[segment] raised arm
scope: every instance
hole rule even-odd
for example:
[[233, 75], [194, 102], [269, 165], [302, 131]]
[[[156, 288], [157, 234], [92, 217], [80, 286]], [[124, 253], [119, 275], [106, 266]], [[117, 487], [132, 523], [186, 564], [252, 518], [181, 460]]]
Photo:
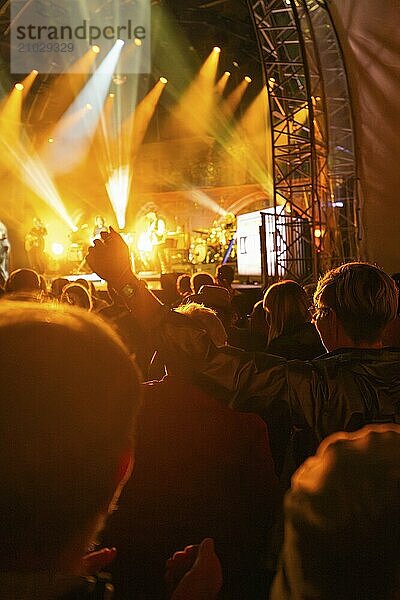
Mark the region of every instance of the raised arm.
[[94, 240], [94, 245], [90, 247], [86, 258], [87, 262], [94, 272], [107, 281], [124, 300], [128, 308], [134, 311], [136, 316], [146, 325], [156, 326], [162, 317], [165, 309], [163, 305], [145, 285], [141, 280], [137, 278], [132, 269], [129, 250], [123, 239], [111, 226], [110, 231], [101, 233], [101, 239]]
[[[217, 348], [204, 330], [196, 328], [188, 317], [178, 314], [164, 306], [132, 271], [128, 247], [119, 234], [110, 227], [110, 233], [101, 233], [101, 239], [94, 242], [94, 246], [89, 249], [87, 261], [91, 268], [109, 283], [124, 299], [127, 306], [146, 328], [151, 329], [157, 345], [168, 359], [168, 364], [175, 372], [186, 373], [192, 380], [196, 380], [203, 386], [210, 386], [215, 394], [220, 396], [223, 401], [242, 410], [262, 413], [266, 403], [272, 402], [276, 397], [285, 397], [286, 376], [285, 361], [272, 355], [255, 355], [232, 348]], [[246, 398], [252, 398], [251, 406], [246, 403]]]

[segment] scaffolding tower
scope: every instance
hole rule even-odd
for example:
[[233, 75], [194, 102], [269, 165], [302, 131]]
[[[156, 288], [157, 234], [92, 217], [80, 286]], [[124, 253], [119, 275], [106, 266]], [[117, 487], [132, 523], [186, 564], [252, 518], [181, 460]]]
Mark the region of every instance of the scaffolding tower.
[[[285, 277], [297, 279], [304, 283], [315, 281], [321, 272], [344, 261], [358, 258], [358, 228], [357, 181], [353, 125], [347, 78], [339, 41], [326, 3], [322, 0], [247, 0], [256, 31], [269, 99], [274, 182], [275, 229], [274, 239], [275, 274], [284, 272]], [[264, 273], [268, 278], [268, 271], [264, 264]]]

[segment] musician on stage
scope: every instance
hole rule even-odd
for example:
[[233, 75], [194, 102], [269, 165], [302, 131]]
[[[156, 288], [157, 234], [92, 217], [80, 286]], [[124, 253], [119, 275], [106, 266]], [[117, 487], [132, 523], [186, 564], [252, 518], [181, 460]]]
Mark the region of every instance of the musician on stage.
[[95, 223], [92, 236], [92, 242], [96, 239], [100, 239], [101, 237], [101, 232], [105, 232], [109, 231], [105, 223], [105, 219], [100, 215], [95, 216]]
[[0, 274], [4, 281], [4, 282], [8, 279], [9, 271], [9, 258], [10, 244], [8, 238], [8, 234], [7, 229], [3, 222], [0, 221]]
[[25, 239], [25, 250], [26, 250], [30, 267], [38, 273], [43, 274], [46, 269], [46, 259], [44, 250], [45, 246], [45, 238], [47, 235], [47, 229], [39, 218], [33, 218], [33, 226], [26, 236]]
[[147, 236], [151, 244], [153, 251], [154, 260], [156, 264], [156, 269], [160, 271], [160, 273], [164, 273], [168, 271], [168, 267], [166, 255], [164, 248], [166, 236], [166, 221], [155, 211], [151, 211], [146, 214]]

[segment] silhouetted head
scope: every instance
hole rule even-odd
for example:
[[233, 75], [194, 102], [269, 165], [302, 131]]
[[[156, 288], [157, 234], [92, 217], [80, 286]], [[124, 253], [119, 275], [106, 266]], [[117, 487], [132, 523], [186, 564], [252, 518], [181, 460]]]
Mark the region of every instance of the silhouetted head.
[[205, 285], [212, 285], [215, 283], [213, 277], [209, 274], [205, 272], [200, 272], [193, 274], [191, 278], [191, 287], [193, 291], [193, 293], [197, 294], [202, 286]]
[[307, 295], [303, 287], [296, 282], [291, 280], [285, 280], [274, 284], [269, 287], [264, 295], [263, 304], [269, 326], [269, 330], [268, 343], [283, 334], [290, 334], [294, 332], [301, 326], [308, 321], [310, 321], [309, 306]]
[[36, 271], [26, 268], [22, 268], [12, 272], [9, 277], [6, 284], [6, 290], [8, 293], [33, 292], [41, 292], [41, 283], [39, 275]]
[[333, 269], [326, 273], [318, 283], [317, 289], [314, 295], [315, 315], [315, 322], [325, 346], [329, 349], [335, 349], [338, 343], [336, 331], [344, 339], [339, 329], [343, 329], [343, 333], [353, 345], [363, 345], [380, 344], [386, 325], [396, 316], [398, 305], [398, 297], [399, 291], [393, 279], [377, 266], [368, 263], [352, 262]]
[[94, 534], [100, 517], [106, 514], [119, 482], [126, 469], [132, 440], [134, 416], [139, 400], [139, 381], [136, 369], [121, 341], [103, 321], [87, 313], [64, 305], [55, 308], [44, 305], [2, 301], [0, 305], [0, 338], [7, 351], [3, 353], [0, 365], [1, 394], [0, 409], [0, 475], [3, 487], [0, 497], [1, 520], [0, 525], [2, 569], [7, 570], [69, 569], [71, 565], [57, 564], [66, 548], [75, 550], [77, 561]]
[[66, 303], [73, 306], [77, 306], [86, 310], [91, 311], [93, 307], [92, 299], [90, 294], [84, 286], [77, 283], [70, 283], [64, 287], [61, 296], [61, 302]]

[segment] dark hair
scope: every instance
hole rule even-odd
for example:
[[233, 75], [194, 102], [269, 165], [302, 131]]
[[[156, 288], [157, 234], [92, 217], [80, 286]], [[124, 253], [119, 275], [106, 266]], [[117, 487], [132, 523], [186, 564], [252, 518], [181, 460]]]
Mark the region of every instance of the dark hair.
[[88, 311], [91, 311], [93, 307], [93, 304], [90, 292], [83, 285], [75, 283], [70, 283], [64, 287], [61, 296], [61, 302], [80, 307]]
[[191, 285], [193, 292], [193, 293], [197, 294], [202, 286], [205, 285], [212, 285], [215, 283], [213, 277], [209, 274], [205, 272], [199, 272], [192, 275], [191, 280]]
[[177, 290], [180, 294], [189, 293], [191, 293], [191, 284], [190, 286], [191, 279], [189, 275], [187, 274], [183, 274], [178, 277], [176, 284]]
[[60, 277], [55, 279], [54, 279], [51, 284], [51, 293], [56, 297], [60, 297], [62, 293], [63, 288], [70, 283], [68, 279]]
[[6, 292], [10, 293], [29, 292], [37, 292], [41, 291], [41, 284], [39, 274], [35, 271], [31, 269], [26, 268], [22, 268], [14, 271], [11, 273], [6, 283]]
[[133, 420], [140, 396], [139, 380], [136, 368], [119, 338], [101, 319], [65, 305], [55, 308], [43, 305], [2, 301], [0, 305], [0, 335], [7, 352], [3, 353], [1, 362], [0, 445], [0, 473], [3, 487], [0, 499], [1, 522], [2, 556], [13, 557], [17, 565], [19, 548], [35, 556], [53, 558], [68, 542], [84, 532], [93, 519], [105, 510], [115, 490], [118, 461], [131, 440], [133, 432]]
[[227, 265], [219, 265], [216, 270], [216, 279], [219, 281], [224, 281], [228, 283], [228, 285], [231, 285], [234, 280], [234, 270], [231, 266]]
[[400, 559], [398, 552], [398, 543], [400, 532], [400, 427], [392, 424], [367, 427], [354, 433], [339, 432], [324, 441], [315, 456], [305, 462], [292, 478], [292, 486], [285, 499], [285, 538], [283, 560], [285, 567], [285, 588], [289, 584], [299, 599], [320, 598], [327, 600], [362, 598], [366, 600], [394, 600], [399, 598]]

